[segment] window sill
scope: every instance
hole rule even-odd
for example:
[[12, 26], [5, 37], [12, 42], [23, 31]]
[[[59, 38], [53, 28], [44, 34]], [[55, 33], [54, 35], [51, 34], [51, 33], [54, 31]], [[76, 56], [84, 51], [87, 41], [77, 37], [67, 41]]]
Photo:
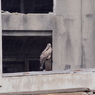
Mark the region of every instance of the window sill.
[[90, 73], [95, 72], [95, 68], [92, 69], [88, 68], [89, 69], [78, 69], [70, 70], [56, 71], [38, 71], [26, 72], [12, 73], [3, 73], [2, 76], [5, 77], [13, 77], [26, 76], [32, 76], [45, 75], [59, 74], [70, 74], [77, 73], [75, 74], [79, 73], [77, 74], [81, 73], [79, 74], [84, 73]]

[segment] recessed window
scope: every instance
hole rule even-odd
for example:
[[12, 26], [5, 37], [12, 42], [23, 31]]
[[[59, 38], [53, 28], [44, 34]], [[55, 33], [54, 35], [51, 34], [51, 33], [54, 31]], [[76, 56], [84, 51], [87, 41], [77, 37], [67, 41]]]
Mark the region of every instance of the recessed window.
[[[2, 44], [3, 42], [3, 73], [8, 73], [19, 72], [34, 71], [40, 71], [40, 62], [39, 60], [41, 52], [46, 48], [47, 43], [51, 43], [52, 45], [52, 35], [46, 34], [44, 37], [45, 30], [44, 33], [39, 32], [41, 33], [39, 34], [43, 34], [44, 35], [35, 36], [18, 36], [11, 31], [10, 33], [9, 31], [5, 32], [3, 30]], [[22, 35], [24, 34], [21, 31]], [[30, 35], [32, 34], [31, 32]], [[18, 31], [17, 32], [18, 34]]]
[[2, 10], [4, 11], [8, 11], [12, 13], [12, 12], [25, 13], [25, 14], [28, 13], [46, 13], [53, 12], [53, 0], [1, 0], [2, 6]]

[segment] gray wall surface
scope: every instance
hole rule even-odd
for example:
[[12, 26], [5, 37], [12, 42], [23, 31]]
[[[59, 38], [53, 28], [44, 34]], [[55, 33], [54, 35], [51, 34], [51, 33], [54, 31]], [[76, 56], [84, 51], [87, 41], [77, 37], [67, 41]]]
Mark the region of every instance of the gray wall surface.
[[95, 68], [95, 0], [82, 0], [82, 48], [83, 62], [83, 67], [86, 68], [90, 68], [88, 67], [92, 68]]
[[[55, 34], [56, 38], [54, 40], [56, 39], [58, 41], [57, 44], [55, 40], [55, 44], [59, 46], [55, 46], [58, 51], [58, 53], [54, 54], [54, 60], [55, 58], [54, 64], [58, 64], [59, 65], [54, 65], [54, 69], [56, 70], [57, 68], [57, 71], [60, 67], [60, 69], [64, 69], [64, 66], [67, 65], [71, 65], [72, 70], [73, 69], [76, 68], [80, 68], [81, 64], [81, 0], [56, 0], [56, 15], [57, 15], [55, 23], [56, 23], [55, 29], [54, 33], [57, 33]], [[57, 57], [56, 54], [57, 54], [59, 53], [59, 54]], [[56, 35], [57, 34], [59, 35]]]
[[[55, 14], [60, 17], [59, 18], [55, 23], [56, 27], [54, 33], [57, 31], [59, 34], [60, 35], [55, 37], [57, 37], [56, 40], [60, 42], [56, 48], [58, 48], [55, 50], [59, 50], [59, 56], [54, 55], [54, 60], [55, 58], [54, 65], [56, 62], [56, 66], [55, 64], [54, 67], [55, 70], [61, 68], [59, 69], [64, 69], [64, 65], [68, 64], [71, 65], [71, 68], [95, 68], [95, 27], [94, 29], [95, 25], [95, 0], [55, 0], [56, 5], [55, 8]], [[63, 25], [64, 27], [66, 29], [63, 29]]]
[[71, 65], [71, 69], [86, 68], [95, 68], [95, 42], [94, 44], [95, 36], [94, 38], [95, 32], [94, 26], [95, 22], [95, 0], [54, 0], [54, 13], [50, 14], [26, 14], [28, 15], [22, 14], [14, 14], [16, 13], [8, 14], [2, 14], [2, 26], [3, 30], [53, 30], [52, 35], [53, 41], [52, 39], [53, 45], [53, 70], [64, 70], [66, 64], [67, 65]]
[[3, 13], [2, 16], [2, 29], [5, 30], [52, 30], [52, 24], [51, 20], [53, 16], [52, 15], [51, 13], [50, 15], [44, 14], [30, 14], [24, 15], [26, 14], [21, 14], [17, 13], [19, 14], [11, 13], [13, 14], [9, 13]]
[[[53, 56], [53, 70], [64, 70], [66, 64], [67, 65], [71, 65], [71, 69], [87, 68], [95, 68], [95, 27], [95, 0], [54, 0], [54, 13], [50, 14], [26, 14], [28, 15], [22, 14], [16, 14], [14, 13], [10, 14], [6, 13], [8, 14], [3, 13], [2, 16], [2, 26], [3, 30], [48, 30], [52, 30]], [[85, 87], [93, 89], [95, 88], [95, 75], [94, 71], [88, 73], [88, 69], [84, 72], [71, 74], [72, 70], [70, 74], [58, 74], [60, 73], [55, 74], [41, 75], [35, 76], [36, 72], [35, 71], [33, 76], [23, 76], [23, 75], [19, 77], [3, 77], [2, 80], [2, 87], [0, 87], [0, 93], [28, 91], [47, 90], [72, 88]], [[2, 55], [0, 55], [0, 82], [1, 84], [2, 62]], [[0, 54], [2, 54], [2, 47], [0, 47]], [[1, 44], [1, 39], [0, 41], [0, 46]], [[1, 31], [0, 35], [2, 35]], [[1, 18], [0, 21], [1, 23]], [[2, 38], [1, 36], [0, 39]]]
[[[25, 76], [20, 75], [13, 77], [3, 77], [2, 80], [3, 80], [2, 83], [2, 87], [0, 87], [0, 91], [0, 95], [4, 95], [2, 94], [1, 93], [17, 92], [19, 93], [20, 92], [29, 92], [36, 91], [51, 90], [65, 89], [74, 88], [88, 88], [92, 90], [94, 90], [95, 88], [95, 68], [93, 72], [86, 72], [82, 71], [84, 72], [79, 71], [75, 73], [73, 73], [67, 72], [67, 74], [61, 71], [60, 72], [62, 73], [57, 72], [53, 74], [52, 72], [46, 72], [50, 74], [46, 74], [44, 71], [44, 75], [38, 72], [35, 73], [36, 72], [31, 72], [35, 74], [34, 75], [29, 75], [29, 72], [27, 77], [27, 74], [26, 76], [24, 75]], [[37, 73], [39, 74], [37, 76], [36, 73]], [[10, 75], [12, 75], [11, 73]], [[11, 95], [13, 95], [12, 93]]]

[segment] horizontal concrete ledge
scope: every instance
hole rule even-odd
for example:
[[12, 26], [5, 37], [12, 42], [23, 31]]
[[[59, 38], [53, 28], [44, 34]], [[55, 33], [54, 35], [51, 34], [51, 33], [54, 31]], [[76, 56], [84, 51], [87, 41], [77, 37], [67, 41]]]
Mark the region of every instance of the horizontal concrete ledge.
[[27, 94], [31, 95], [29, 94], [33, 95], [31, 94], [48, 94], [61, 93], [67, 93], [80, 92], [88, 92], [92, 91], [88, 88], [73, 88], [69, 89], [63, 89], [55, 90], [51, 90], [37, 91], [33, 91], [21, 92], [17, 93], [19, 92], [9, 93], [0, 93], [0, 95], [15, 95], [13, 94], [19, 95], [23, 95], [21, 94], [27, 95], [25, 94], [29, 95]]
[[54, 15], [54, 13], [53, 12], [45, 13], [27, 13], [27, 14], [15, 12], [13, 13], [8, 12], [10, 13], [1, 13], [1, 15]]
[[51, 19], [55, 16], [51, 14], [29, 14], [31, 15], [27, 14], [28, 15], [22, 14], [16, 14], [18, 15], [14, 14], [2, 14], [2, 30], [53, 30], [52, 26], [53, 22], [52, 20], [54, 19]]
[[[85, 70], [79, 69], [81, 70], [77, 69], [79, 70], [73, 70], [59, 71], [51, 71], [45, 72], [47, 71], [35, 72], [26, 72], [18, 73], [19, 75], [17, 76], [15, 72], [11, 78], [11, 74], [7, 74], [5, 75], [10, 75], [5, 77], [3, 73], [4, 78], [3, 76], [2, 81], [2, 87], [0, 87], [0, 93], [12, 93], [19, 92], [17, 93], [24, 92], [28, 92], [35, 93], [33, 92], [37, 93], [34, 91], [40, 92], [38, 91], [45, 91], [58, 90], [59, 93], [60, 89], [62, 90], [64, 89], [79, 88], [89, 88], [89, 89], [94, 91], [95, 87], [95, 69], [88, 69], [90, 70], [83, 69]], [[67, 71], [67, 73], [65, 72]], [[87, 91], [89, 91], [88, 89]], [[42, 92], [44, 93], [46, 92]], [[23, 75], [20, 75], [21, 74]]]
[[93, 68], [90, 68], [86, 69], [80, 69], [68, 70], [54, 71], [37, 71], [25, 72], [11, 73], [3, 73], [2, 76], [5, 77], [12, 77], [25, 76], [32, 76], [45, 75], [59, 74], [68, 74], [79, 73], [83, 74], [81, 73], [88, 73], [95, 72], [95, 68], [91, 69]]

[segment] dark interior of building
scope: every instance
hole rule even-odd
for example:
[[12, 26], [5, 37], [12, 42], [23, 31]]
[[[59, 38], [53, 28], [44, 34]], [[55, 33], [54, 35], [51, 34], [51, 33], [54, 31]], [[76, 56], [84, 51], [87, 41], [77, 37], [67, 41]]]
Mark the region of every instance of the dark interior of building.
[[2, 37], [3, 41], [3, 73], [7, 73], [20, 72], [33, 71], [37, 71], [41, 70], [39, 68], [40, 64], [39, 60], [41, 52], [46, 48], [47, 43], [51, 43], [52, 45], [52, 37], [50, 36], [4, 36]]
[[12, 13], [15, 12], [28, 14], [26, 13], [46, 13], [53, 12], [53, 0], [1, 0], [2, 10], [4, 11], [8, 11]]

